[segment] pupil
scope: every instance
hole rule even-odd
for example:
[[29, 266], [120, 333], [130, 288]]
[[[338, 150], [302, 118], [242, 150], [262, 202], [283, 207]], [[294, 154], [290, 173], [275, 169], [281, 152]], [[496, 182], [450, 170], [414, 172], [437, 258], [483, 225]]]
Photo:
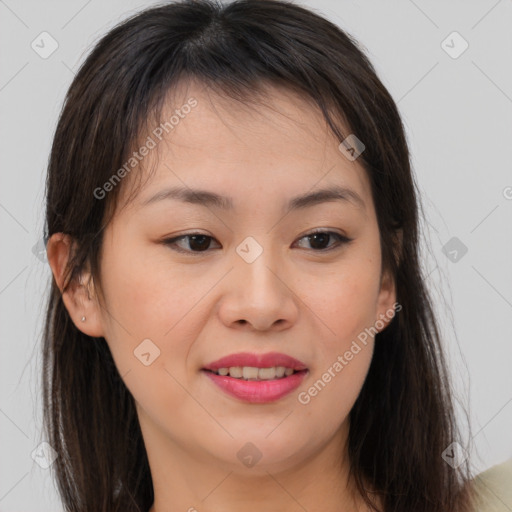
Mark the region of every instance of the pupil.
[[325, 243], [330, 235], [328, 234], [322, 233], [318, 233], [316, 234], [311, 235], [312, 240], [310, 242], [312, 247], [314, 248], [318, 248], [319, 247], [315, 247], [315, 242], [318, 242], [318, 239], [320, 239], [320, 245], [322, 245], [322, 241]]
[[201, 241], [198, 245], [199, 250], [203, 249], [208, 247], [208, 243], [204, 243], [208, 241], [208, 237], [205, 235], [192, 235], [190, 238], [190, 244], [189, 244], [192, 249], [194, 249], [193, 245], [195, 244], [193, 243], [197, 243], [197, 239], [202, 240], [202, 244]]

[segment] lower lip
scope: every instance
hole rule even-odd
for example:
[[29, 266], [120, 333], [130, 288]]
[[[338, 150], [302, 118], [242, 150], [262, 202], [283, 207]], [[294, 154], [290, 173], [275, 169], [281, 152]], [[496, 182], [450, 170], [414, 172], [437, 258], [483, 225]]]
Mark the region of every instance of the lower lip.
[[290, 393], [298, 387], [308, 372], [307, 370], [296, 372], [289, 376], [272, 380], [265, 380], [259, 381], [238, 379], [227, 376], [222, 376], [210, 371], [203, 370], [204, 373], [218, 386], [226, 393], [241, 400], [252, 403], [264, 403], [276, 401]]

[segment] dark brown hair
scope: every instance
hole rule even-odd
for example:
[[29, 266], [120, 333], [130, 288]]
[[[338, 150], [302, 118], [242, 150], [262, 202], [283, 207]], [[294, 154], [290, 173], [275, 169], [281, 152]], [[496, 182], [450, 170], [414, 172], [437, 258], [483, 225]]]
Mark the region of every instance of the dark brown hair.
[[[69, 89], [55, 133], [48, 169], [45, 241], [56, 232], [72, 235], [76, 247], [69, 262], [66, 287], [76, 280], [87, 265], [98, 289], [102, 232], [112, 217], [122, 183], [100, 200], [93, 194], [123, 165], [151, 118], [159, 119], [168, 92], [190, 77], [221, 95], [244, 102], [254, 101], [263, 84], [295, 90], [316, 105], [339, 142], [352, 132], [367, 145], [359, 160], [368, 174], [377, 215], [382, 251], [382, 266], [395, 278], [398, 302], [403, 306], [386, 329], [376, 336], [374, 354], [366, 380], [350, 415], [349, 451], [350, 469], [362, 496], [368, 500], [367, 484], [382, 496], [383, 512], [470, 512], [472, 495], [468, 462], [454, 469], [441, 458], [442, 451], [459, 438], [454, 411], [451, 387], [432, 304], [419, 263], [419, 199], [411, 170], [407, 143], [397, 107], [361, 48], [348, 34], [313, 11], [288, 2], [272, 0], [239, 0], [226, 5], [211, 0], [191, 0], [150, 8], [119, 24], [100, 40], [80, 68]], [[74, 327], [54, 279], [49, 297], [43, 343], [43, 371], [44, 423], [50, 443], [59, 455], [53, 466], [65, 510], [76, 512], [147, 512], [153, 501], [152, 479], [133, 399], [118, 372], [104, 338], [90, 338]], [[397, 232], [402, 232], [402, 247], [397, 243]]]

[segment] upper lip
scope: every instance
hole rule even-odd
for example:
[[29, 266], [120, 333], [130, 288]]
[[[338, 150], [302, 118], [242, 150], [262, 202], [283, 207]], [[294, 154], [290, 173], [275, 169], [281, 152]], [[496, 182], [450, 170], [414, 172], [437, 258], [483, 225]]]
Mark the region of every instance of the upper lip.
[[208, 364], [203, 369], [209, 370], [218, 370], [219, 368], [242, 367], [255, 367], [259, 368], [274, 367], [280, 366], [293, 369], [299, 371], [307, 369], [306, 365], [300, 361], [286, 354], [274, 352], [264, 353], [265, 354], [247, 353], [238, 353], [229, 355]]

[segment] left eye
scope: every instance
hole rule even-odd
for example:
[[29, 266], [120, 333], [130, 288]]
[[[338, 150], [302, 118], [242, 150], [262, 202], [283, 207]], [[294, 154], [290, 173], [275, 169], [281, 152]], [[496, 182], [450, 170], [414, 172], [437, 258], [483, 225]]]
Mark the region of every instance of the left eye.
[[[353, 240], [335, 232], [329, 231], [315, 231], [304, 236], [299, 240], [305, 239], [309, 239], [312, 244], [313, 248], [322, 251], [326, 251], [331, 250], [348, 243]], [[331, 245], [325, 248], [320, 248], [317, 246], [322, 246], [324, 243], [334, 237], [338, 242], [337, 244]]]
[[[210, 243], [215, 238], [199, 233], [190, 233], [173, 238], [164, 240], [163, 243], [178, 252], [185, 253], [200, 253], [205, 252], [210, 248]], [[348, 243], [354, 240], [332, 231], [316, 231], [303, 236], [300, 240], [307, 239], [315, 252], [324, 252], [335, 249], [335, 248]], [[188, 244], [190, 250], [184, 249], [177, 244], [185, 239], [189, 239]], [[337, 244], [322, 247], [333, 238], [337, 239]]]

